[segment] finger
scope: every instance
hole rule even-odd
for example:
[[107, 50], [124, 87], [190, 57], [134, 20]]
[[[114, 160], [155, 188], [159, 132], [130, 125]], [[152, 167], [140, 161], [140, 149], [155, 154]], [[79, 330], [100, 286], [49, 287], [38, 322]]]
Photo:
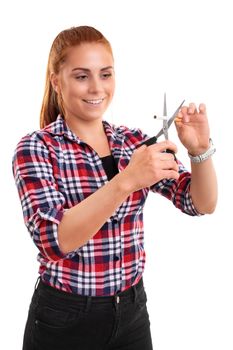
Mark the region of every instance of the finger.
[[164, 152], [160, 152], [160, 160], [165, 161], [174, 161], [174, 154], [172, 153]]
[[189, 105], [188, 112], [189, 114], [193, 114], [197, 112], [197, 109], [195, 103], [190, 103]]
[[176, 117], [174, 121], [175, 123], [179, 123], [182, 122], [183, 118], [183, 116], [181, 112], [179, 112]]
[[186, 106], [182, 106], [180, 110], [180, 112], [183, 116], [184, 115], [188, 113], [188, 107]]
[[140, 146], [136, 149], [135, 148], [135, 152], [141, 152], [147, 148], [148, 147], [144, 144]]
[[168, 149], [174, 152], [175, 154], [177, 151], [177, 146], [175, 144], [168, 140], [164, 141], [151, 145], [147, 147], [148, 149], [148, 150], [152, 151], [163, 152], [167, 149]]
[[182, 116], [182, 122], [187, 123], [190, 121], [189, 112], [189, 107], [185, 106], [183, 106], [180, 111], [180, 112]]
[[199, 106], [199, 110], [201, 112], [199, 113], [206, 114], [206, 105], [203, 103], [202, 102]]
[[174, 121], [175, 123], [179, 123], [182, 122], [183, 118], [183, 114], [181, 109], [180, 108], [179, 112], [178, 112], [176, 117]]
[[185, 123], [189, 123], [190, 119], [190, 115], [187, 107], [186, 110], [181, 113], [183, 113], [183, 117], [182, 121]]
[[174, 161], [174, 157], [173, 160], [162, 160], [160, 164], [163, 170], [171, 170], [178, 171], [178, 166], [176, 162]]
[[166, 179], [174, 179], [178, 180], [179, 176], [179, 173], [177, 171], [171, 170], [164, 170], [163, 173], [163, 178]]

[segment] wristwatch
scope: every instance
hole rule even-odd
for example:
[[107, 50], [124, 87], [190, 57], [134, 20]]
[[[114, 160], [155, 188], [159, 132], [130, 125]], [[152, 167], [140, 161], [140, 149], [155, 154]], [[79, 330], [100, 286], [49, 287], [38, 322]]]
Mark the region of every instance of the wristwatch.
[[210, 143], [209, 149], [204, 153], [200, 155], [194, 156], [192, 156], [189, 152], [188, 155], [192, 162], [196, 163], [200, 163], [206, 160], [212, 156], [216, 151], [216, 149], [211, 138], [209, 140], [209, 145]]

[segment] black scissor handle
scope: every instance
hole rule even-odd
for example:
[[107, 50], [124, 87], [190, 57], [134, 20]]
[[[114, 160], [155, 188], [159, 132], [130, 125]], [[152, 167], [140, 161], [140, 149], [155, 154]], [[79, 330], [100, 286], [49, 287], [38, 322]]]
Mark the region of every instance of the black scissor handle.
[[[157, 143], [157, 138], [154, 136], [147, 140], [142, 143], [141, 146], [144, 145], [149, 146], [154, 144]], [[163, 152], [165, 153], [169, 153], [173, 154], [175, 161], [177, 161], [176, 155], [175, 154], [172, 150], [168, 149], [167, 149]]]
[[157, 143], [157, 139], [154, 135], [154, 137], [152, 137], [149, 139], [143, 142], [141, 145], [144, 145], [149, 146], [154, 144]]
[[175, 154], [174, 151], [170, 150], [171, 149], [167, 149], [163, 152], [168, 153], [169, 153], [173, 154], [174, 158], [174, 159], [177, 163], [177, 159]]

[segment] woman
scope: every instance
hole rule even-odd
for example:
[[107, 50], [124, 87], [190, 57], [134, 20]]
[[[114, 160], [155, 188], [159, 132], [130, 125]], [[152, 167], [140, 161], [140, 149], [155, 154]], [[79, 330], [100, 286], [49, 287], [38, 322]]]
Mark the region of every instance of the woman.
[[171, 141], [164, 141], [150, 146], [140, 145], [149, 138], [139, 129], [130, 129], [124, 126], [116, 127], [101, 118], [112, 100], [115, 85], [113, 56], [110, 44], [97, 29], [86, 26], [80, 26], [63, 31], [54, 39], [49, 56], [45, 90], [41, 113], [41, 129], [23, 137], [17, 145], [13, 161], [13, 170], [22, 205], [25, 223], [35, 243], [39, 249], [40, 277], [31, 301], [24, 337], [23, 350], [119, 349], [146, 350], [152, 349], [149, 318], [146, 306], [146, 296], [142, 279], [145, 262], [143, 222], [143, 208], [149, 189], [173, 201], [175, 206], [189, 215], [199, 215], [213, 212], [216, 205], [217, 195], [216, 178], [211, 158], [213, 152], [209, 144], [209, 129], [205, 107], [202, 103], [198, 109], [193, 103], [181, 109], [176, 120], [176, 126], [180, 140], [190, 154], [192, 167], [191, 175], [172, 154], [164, 152], [167, 148], [176, 153], [177, 148]]

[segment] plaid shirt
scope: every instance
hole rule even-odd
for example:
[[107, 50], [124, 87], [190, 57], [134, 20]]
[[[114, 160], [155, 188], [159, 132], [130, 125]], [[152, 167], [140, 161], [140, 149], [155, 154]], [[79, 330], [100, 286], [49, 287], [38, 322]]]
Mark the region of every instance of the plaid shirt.
[[[22, 207], [25, 224], [34, 242], [39, 249], [38, 260], [40, 264], [39, 272], [44, 282], [58, 289], [72, 293], [90, 296], [101, 296], [112, 295], [119, 291], [123, 291], [138, 282], [142, 276], [145, 262], [143, 219], [143, 209], [149, 190], [160, 194], [172, 201], [177, 208], [190, 215], [200, 215], [194, 208], [189, 192], [190, 186], [190, 173], [179, 163], [180, 180], [163, 180], [152, 186], [135, 192], [130, 195], [86, 244], [67, 254], [63, 254], [59, 247], [58, 238], [58, 226], [66, 210], [79, 203], [108, 182], [101, 160], [98, 155], [91, 147], [76, 136], [69, 128], [61, 116], [57, 116], [57, 120], [43, 129], [31, 133], [22, 138], [18, 144], [13, 159], [13, 171]], [[103, 126], [106, 133], [112, 154], [120, 172], [126, 167], [135, 149], [144, 141], [149, 138], [139, 129], [130, 129], [124, 126], [117, 127], [103, 120]]]

